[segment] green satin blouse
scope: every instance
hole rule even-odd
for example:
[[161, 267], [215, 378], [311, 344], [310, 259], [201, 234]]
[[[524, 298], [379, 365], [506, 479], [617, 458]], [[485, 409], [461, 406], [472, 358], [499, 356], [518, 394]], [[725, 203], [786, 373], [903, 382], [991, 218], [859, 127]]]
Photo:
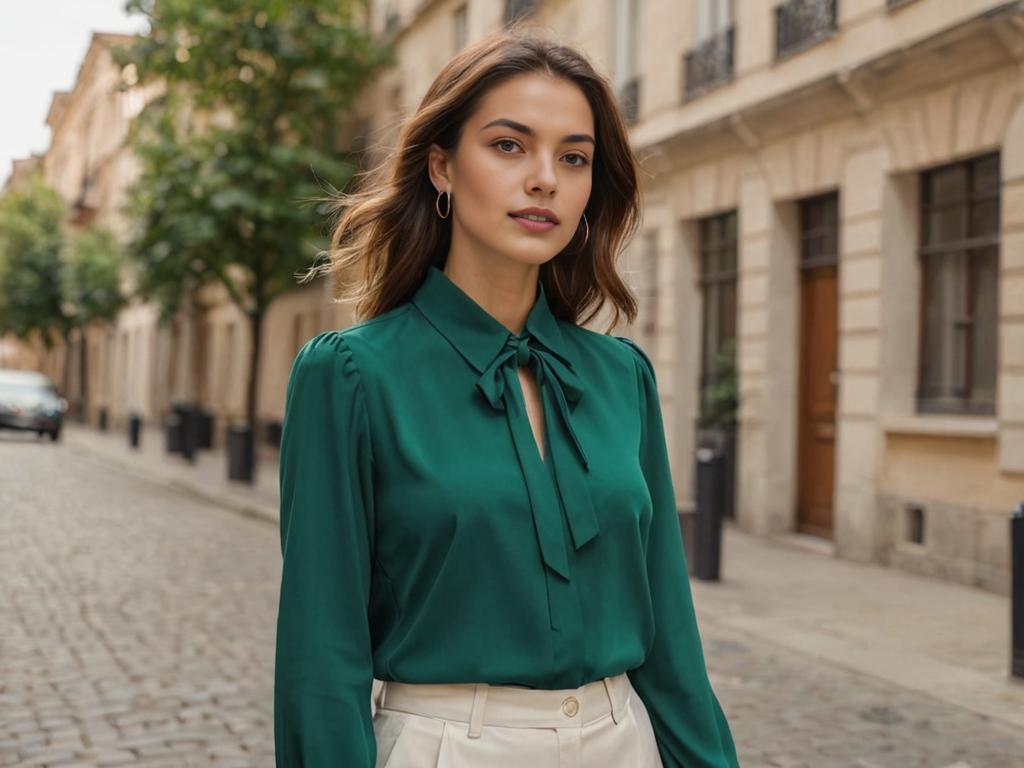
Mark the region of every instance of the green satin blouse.
[[[687, 574], [653, 365], [636, 343], [555, 318], [540, 282], [522, 334], [513, 334], [433, 265], [410, 300], [366, 322], [316, 335], [300, 349], [289, 376], [280, 452], [280, 526], [283, 561], [276, 643], [274, 713], [278, 768], [373, 768], [377, 754], [370, 708], [373, 678], [412, 683], [486, 683], [550, 689], [575, 687], [626, 671], [649, 712], [665, 768], [723, 768], [739, 765], [727, 720], [709, 683]], [[519, 365], [533, 365], [542, 400], [546, 446], [543, 459], [533, 436], [516, 370]]]

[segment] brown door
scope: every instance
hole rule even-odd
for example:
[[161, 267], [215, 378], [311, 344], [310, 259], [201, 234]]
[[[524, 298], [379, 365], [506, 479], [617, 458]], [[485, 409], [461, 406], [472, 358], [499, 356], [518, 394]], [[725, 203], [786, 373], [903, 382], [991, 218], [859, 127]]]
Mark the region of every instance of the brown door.
[[800, 367], [798, 399], [798, 502], [797, 529], [803, 532], [832, 539], [832, 502], [834, 482], [835, 422], [837, 391], [837, 267], [833, 264], [806, 268], [801, 271]]

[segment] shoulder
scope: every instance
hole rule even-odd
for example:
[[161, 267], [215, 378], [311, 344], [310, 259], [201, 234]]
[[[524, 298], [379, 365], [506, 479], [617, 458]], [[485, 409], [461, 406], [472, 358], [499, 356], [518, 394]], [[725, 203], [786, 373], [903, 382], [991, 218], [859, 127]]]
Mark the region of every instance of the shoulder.
[[613, 361], [636, 375], [647, 376], [654, 380], [654, 367], [650, 358], [638, 342], [628, 337], [598, 332], [590, 329], [568, 323], [563, 323], [563, 330], [573, 338], [577, 348], [587, 355], [597, 355], [604, 359]]
[[305, 371], [322, 372], [340, 366], [348, 373], [358, 376], [363, 371], [363, 364], [370, 361], [382, 351], [388, 348], [390, 342], [402, 333], [402, 318], [407, 315], [412, 305], [405, 303], [383, 314], [340, 329], [334, 329], [321, 332], [307, 340], [298, 353], [293, 364], [293, 372]]
[[346, 390], [353, 391], [359, 388], [360, 382], [359, 372], [345, 338], [340, 331], [331, 330], [319, 333], [306, 341], [299, 350], [293, 361], [287, 385], [288, 392], [286, 396], [289, 401], [297, 397], [301, 400], [317, 394], [339, 393]]

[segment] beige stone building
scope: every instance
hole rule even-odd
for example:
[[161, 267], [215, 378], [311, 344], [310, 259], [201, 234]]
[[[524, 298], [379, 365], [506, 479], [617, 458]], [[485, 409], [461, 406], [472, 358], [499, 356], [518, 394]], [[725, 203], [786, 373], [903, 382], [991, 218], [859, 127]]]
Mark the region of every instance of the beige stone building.
[[393, 139], [396, 121], [414, 106], [448, 55], [517, 15], [559, 39], [581, 47], [617, 87], [644, 170], [645, 221], [623, 264], [645, 307], [635, 329], [619, 329], [639, 339], [656, 362], [680, 503], [692, 499], [695, 426], [718, 352], [735, 343], [740, 395], [734, 514], [741, 528], [764, 535], [799, 532], [841, 557], [886, 563], [1003, 592], [1008, 591], [1008, 514], [1024, 494], [1024, 107], [1021, 99], [1024, 11], [1019, 4], [985, 0], [793, 0], [778, 3], [716, 0], [576, 0], [525, 2], [392, 0], [378, 3], [375, 22], [398, 46], [398, 63], [366, 97], [367, 141], [382, 153]]
[[[1008, 512], [1024, 495], [1024, 105], [1021, 101], [1024, 11], [1018, 3], [978, 0], [789, 0], [774, 3], [727, 0], [378, 0], [372, 24], [396, 46], [398, 62], [365, 92], [354, 137], [366, 145], [368, 166], [379, 160], [443, 63], [462, 46], [518, 17], [583, 50], [616, 87], [643, 170], [644, 220], [622, 263], [643, 304], [638, 324], [615, 331], [636, 336], [656, 362], [679, 502], [691, 505], [698, 416], [716, 378], [714, 359], [734, 353], [740, 392], [733, 487], [736, 524], [759, 535], [796, 534], [841, 557], [885, 563], [1002, 592], [1008, 591]], [[117, 420], [133, 409], [159, 420], [173, 397], [197, 399], [217, 414], [219, 427], [242, 414], [248, 329], [244, 317], [212, 286], [182, 316], [159, 328], [151, 307], [133, 307], [98, 341], [95, 390]], [[95, 219], [113, 218], [106, 205], [124, 185], [131, 162], [115, 152], [125, 108], [110, 101], [102, 81], [115, 76], [96, 38], [72, 93], [56, 96], [50, 118], [55, 140], [45, 159], [48, 177]], [[264, 422], [280, 419], [289, 363], [302, 342], [320, 330], [348, 324], [323, 285], [302, 288], [275, 304], [268, 319], [259, 411]], [[103, 127], [95, 109], [122, 115]]]

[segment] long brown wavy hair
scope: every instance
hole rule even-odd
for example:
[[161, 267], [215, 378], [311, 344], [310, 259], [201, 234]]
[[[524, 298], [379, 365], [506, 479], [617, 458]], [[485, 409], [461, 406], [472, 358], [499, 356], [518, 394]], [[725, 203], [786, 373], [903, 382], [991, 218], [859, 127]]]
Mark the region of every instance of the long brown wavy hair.
[[592, 170], [592, 189], [585, 211], [589, 232], [582, 249], [574, 243], [583, 240], [582, 226], [563, 251], [541, 266], [539, 274], [554, 315], [580, 325], [594, 318], [607, 300], [613, 307], [612, 329], [623, 314], [631, 323], [637, 315], [637, 301], [614, 267], [621, 248], [641, 224], [636, 162], [612, 88], [580, 52], [524, 29], [505, 29], [467, 46], [441, 69], [413, 115], [402, 125], [396, 148], [378, 168], [356, 173], [352, 193], [337, 192], [327, 199], [335, 223], [329, 247], [300, 281], [305, 283], [319, 273], [332, 275], [335, 301], [355, 304], [355, 321], [373, 318], [411, 299], [430, 265], [443, 267], [451, 242], [451, 219], [440, 219], [435, 208], [436, 191], [427, 172], [429, 146], [436, 143], [448, 152], [457, 145], [464, 125], [487, 90], [519, 74], [539, 72], [571, 80], [582, 90], [594, 113], [596, 148]]

